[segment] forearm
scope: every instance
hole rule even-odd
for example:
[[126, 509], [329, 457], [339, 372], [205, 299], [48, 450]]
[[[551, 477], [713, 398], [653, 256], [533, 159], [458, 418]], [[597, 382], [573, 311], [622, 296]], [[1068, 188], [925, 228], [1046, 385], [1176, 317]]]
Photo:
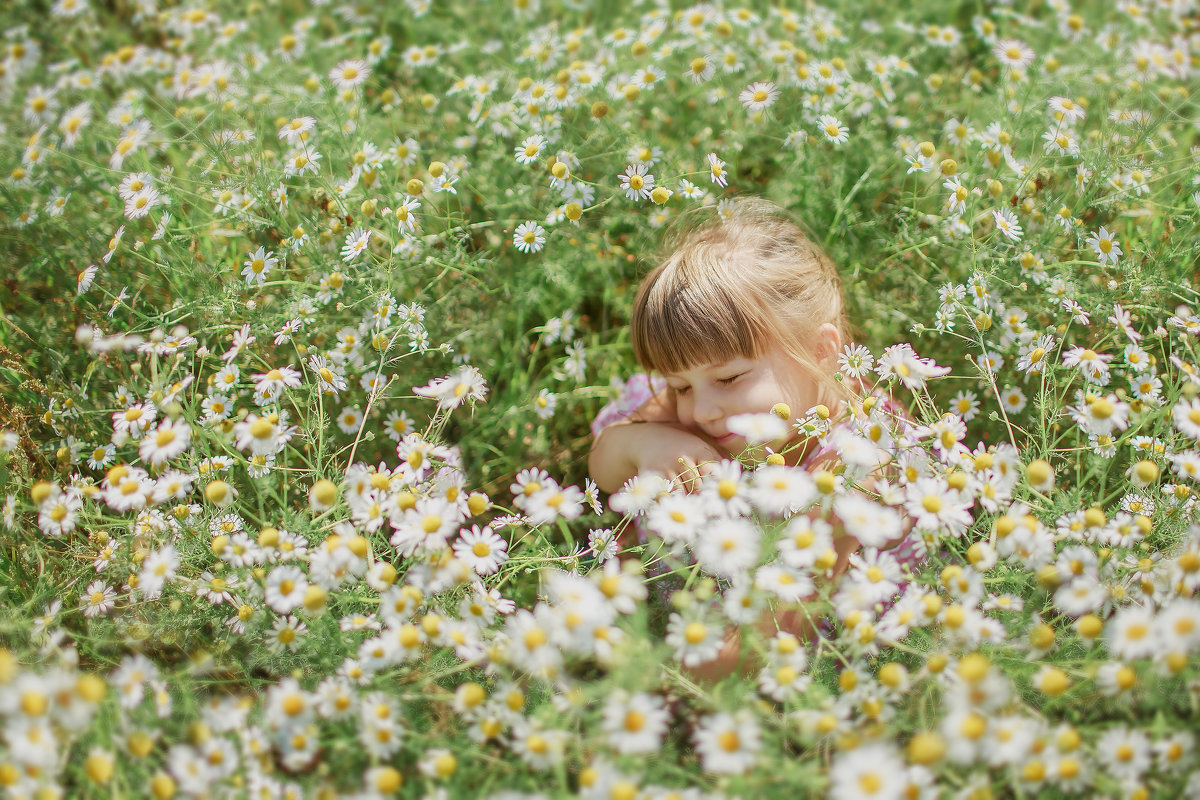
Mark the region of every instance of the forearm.
[[594, 438], [589, 455], [588, 466], [589, 474], [601, 490], [607, 493], [616, 492], [631, 477], [636, 473], [636, 464], [631, 455], [627, 440], [634, 423], [618, 423], [609, 426], [603, 430]]

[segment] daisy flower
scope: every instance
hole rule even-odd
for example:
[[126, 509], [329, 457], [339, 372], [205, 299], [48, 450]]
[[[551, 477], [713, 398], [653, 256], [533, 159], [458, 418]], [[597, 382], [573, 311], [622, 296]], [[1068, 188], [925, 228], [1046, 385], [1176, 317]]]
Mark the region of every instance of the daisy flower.
[[190, 443], [191, 428], [181, 420], [172, 420], [168, 418], [163, 420], [155, 432], [143, 437], [139, 446], [139, 455], [143, 462], [154, 466], [158, 466], [179, 456], [187, 450]]
[[1023, 235], [1023, 231], [1020, 224], [1015, 215], [1010, 209], [1005, 208], [993, 211], [993, 217], [997, 231], [1010, 240], [1015, 242], [1021, 239]]
[[1064, 366], [1077, 368], [1085, 380], [1098, 383], [1106, 383], [1109, 373], [1109, 363], [1113, 358], [1112, 354], [1099, 353], [1089, 348], [1078, 346], [1063, 353], [1062, 358]]
[[678, 613], [672, 613], [668, 621], [666, 643], [675, 649], [675, 656], [685, 667], [693, 667], [716, 658], [723, 643], [723, 630], [720, 625], [706, 621], [696, 611], [691, 611], [685, 616]]
[[711, 79], [715, 72], [715, 67], [718, 60], [716, 56], [705, 55], [692, 58], [683, 73], [683, 76], [688, 78], [695, 84], [701, 84]]
[[489, 527], [472, 526], [470, 530], [460, 531], [460, 538], [452, 545], [455, 556], [466, 563], [478, 574], [482, 576], [494, 574], [507, 559], [507, 542]]
[[774, 83], [769, 81], [758, 81], [750, 84], [739, 93], [739, 100], [748, 112], [755, 113], [763, 111], [770, 107], [778, 99], [779, 91]]
[[712, 183], [717, 184], [722, 187], [727, 186], [728, 178], [725, 169], [726, 162], [719, 159], [716, 153], [709, 153], [706, 158], [710, 173]]
[[752, 713], [746, 708], [732, 714], [722, 712], [703, 717], [695, 732], [693, 738], [705, 772], [723, 774], [742, 774], [755, 765], [762, 746], [761, 731]]
[[343, 409], [339, 414], [336, 421], [339, 428], [343, 433], [350, 434], [355, 434], [361, 426], [363, 421], [363, 413], [356, 407], [348, 407]]
[[81, 596], [80, 607], [86, 617], [93, 618], [108, 613], [113, 607], [116, 597], [116, 591], [101, 580], [96, 580], [89, 584]]
[[670, 715], [661, 699], [654, 695], [642, 692], [630, 694], [624, 691], [618, 691], [609, 698], [604, 708], [602, 725], [611, 746], [623, 755], [657, 752], [670, 722]]
[[869, 800], [873, 798], [899, 798], [904, 796], [906, 776], [908, 771], [905, 764], [890, 745], [878, 742], [867, 744], [839, 754], [835, 759], [830, 774], [831, 783], [829, 795], [834, 800]]
[[278, 138], [289, 143], [293, 143], [303, 140], [307, 133], [315, 129], [316, 123], [315, 117], [307, 116], [295, 117], [289, 122], [280, 127], [278, 133]]
[[264, 600], [267, 605], [278, 613], [284, 615], [289, 614], [303, 603], [309, 585], [304, 572], [295, 566], [286, 565], [275, 568], [267, 577], [264, 589]]
[[547, 146], [548, 142], [546, 138], [539, 134], [528, 136], [515, 150], [516, 159], [519, 163], [526, 165], [537, 161], [543, 149]]
[[1086, 244], [1095, 252], [1100, 264], [1109, 263], [1115, 265], [1123, 252], [1118, 241], [1114, 235], [1102, 226], [1097, 232], [1090, 234], [1086, 240]]
[[339, 92], [355, 89], [367, 80], [371, 73], [370, 67], [362, 59], [347, 59], [340, 62], [329, 71], [328, 78]]
[[836, 117], [826, 114], [819, 117], [816, 124], [819, 131], [824, 137], [826, 141], [836, 145], [840, 145], [848, 140], [848, 128], [839, 121]]
[[355, 259], [367, 250], [372, 231], [367, 229], [357, 228], [348, 234], [341, 252], [342, 259], [344, 263], [349, 263]]
[[485, 380], [475, 367], [466, 364], [446, 377], [434, 380], [425, 386], [413, 387], [413, 392], [419, 396], [437, 399], [440, 409], [453, 410], [466, 401], [484, 401], [488, 388]]
[[839, 370], [848, 378], [857, 379], [869, 373], [874, 368], [874, 357], [868, 348], [852, 343], [844, 346], [838, 357]]
[[277, 399], [286, 388], [299, 388], [302, 382], [300, 373], [289, 365], [279, 368], [274, 368], [265, 373], [255, 374], [251, 377], [255, 382], [255, 393], [257, 397], [269, 401]]
[[246, 280], [248, 285], [258, 284], [260, 287], [264, 284], [267, 274], [279, 263], [273, 252], [268, 252], [261, 246], [254, 252], [249, 254], [248, 259], [244, 262], [244, 268], [241, 273]]
[[513, 233], [513, 244], [520, 251], [524, 253], [536, 253], [543, 249], [546, 240], [544, 228], [534, 221], [527, 221], [520, 224]]
[[1034, 51], [1026, 43], [1013, 39], [1005, 39], [997, 42], [993, 49], [993, 53], [1003, 66], [1011, 70], [1023, 70], [1031, 64], [1035, 56]]
[[265, 645], [270, 652], [279, 653], [285, 650], [292, 651], [296, 650], [302, 638], [307, 631], [307, 626], [303, 621], [293, 616], [290, 615], [278, 618], [266, 638]]
[[649, 198], [655, 187], [655, 178], [653, 174], [649, 174], [647, 165], [642, 163], [627, 165], [626, 171], [619, 175], [621, 182], [621, 188], [629, 200], [637, 201]]

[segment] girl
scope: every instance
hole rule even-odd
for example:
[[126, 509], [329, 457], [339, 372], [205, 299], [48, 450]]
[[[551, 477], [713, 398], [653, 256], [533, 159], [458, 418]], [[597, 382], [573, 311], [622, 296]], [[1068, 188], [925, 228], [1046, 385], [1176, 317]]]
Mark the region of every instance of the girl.
[[[627, 388], [629, 396], [603, 410], [596, 420], [589, 469], [600, 488], [612, 493], [633, 475], [654, 470], [689, 485], [714, 461], [744, 454], [748, 442], [728, 427], [728, 419], [739, 414], [769, 412], [781, 403], [802, 414], [820, 404], [834, 411], [861, 395], [860, 388], [836, 379], [838, 354], [850, 335], [839, 276], [830, 259], [778, 207], [764, 200], [748, 198], [734, 201], [727, 219], [713, 218], [676, 234], [668, 255], [645, 279], [634, 302], [631, 330], [635, 356], [644, 368], [663, 377], [655, 380], [636, 375]], [[834, 456], [817, 450], [814, 440], [798, 441], [794, 434], [789, 440], [776, 443], [788, 464], [814, 469]]]
[[[673, 235], [666, 258], [647, 276], [636, 295], [631, 322], [632, 343], [637, 360], [654, 378], [641, 375], [630, 380], [624, 397], [602, 410], [593, 426], [594, 440], [589, 459], [589, 471], [600, 488], [613, 493], [633, 476], [651, 471], [670, 477], [689, 492], [722, 460], [747, 455], [749, 443], [730, 426], [730, 418], [749, 413], [804, 414], [821, 405], [835, 417], [855, 403], [860, 410], [867, 388], [855, 382], [838, 380], [838, 356], [850, 335], [840, 279], [831, 259], [799, 229], [784, 210], [765, 200], [748, 198], [734, 201], [727, 214], [699, 221]], [[786, 438], [773, 442], [774, 460], [814, 472], [834, 467], [838, 427], [852, 424], [848, 413], [828, 435], [819, 439], [799, 436], [792, 425]], [[859, 542], [844, 534], [834, 540], [838, 556], [834, 577], [844, 572]], [[713, 673], [722, 675], [736, 662], [738, 645], [734, 631]], [[901, 420], [904, 415], [883, 396], [874, 400], [876, 408]], [[880, 451], [878, 463], [884, 465], [890, 457]]]

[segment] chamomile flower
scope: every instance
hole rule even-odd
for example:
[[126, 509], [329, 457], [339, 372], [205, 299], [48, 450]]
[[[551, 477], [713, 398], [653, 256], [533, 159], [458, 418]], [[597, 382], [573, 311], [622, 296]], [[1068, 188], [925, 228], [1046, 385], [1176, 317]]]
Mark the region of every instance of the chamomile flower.
[[752, 114], [764, 111], [776, 102], [780, 91], [772, 81], [758, 81], [750, 84], [739, 93], [738, 99], [745, 109]]
[[659, 749], [670, 722], [670, 715], [661, 698], [644, 692], [630, 693], [619, 691], [610, 696], [603, 711], [603, 727], [610, 745], [618, 752], [626, 755], [654, 753]]
[[624, 173], [620, 174], [620, 187], [625, 193], [626, 198], [636, 202], [650, 197], [655, 187], [655, 178], [653, 174], [648, 173], [648, 167], [645, 163], [629, 164]]
[[993, 53], [1000, 62], [1002, 66], [1010, 70], [1024, 70], [1031, 64], [1035, 56], [1033, 49], [1020, 40], [1010, 39], [997, 41], [993, 49]]
[[722, 187], [727, 186], [728, 178], [725, 168], [726, 162], [720, 159], [716, 153], [710, 153], [705, 157], [708, 164], [711, 182]]
[[353, 90], [362, 85], [371, 76], [371, 70], [365, 61], [358, 59], [345, 59], [332, 68], [328, 74], [329, 80], [339, 92]]
[[526, 221], [517, 226], [513, 235], [513, 244], [521, 253], [536, 253], [543, 249], [546, 241], [546, 230], [535, 221]]
[[472, 526], [469, 530], [465, 529], [460, 532], [460, 536], [453, 546], [454, 555], [466, 563], [480, 576], [493, 575], [508, 558], [508, 544], [502, 537], [489, 527]]
[[831, 115], [825, 114], [817, 118], [816, 125], [817, 129], [827, 142], [837, 145], [845, 143], [848, 139], [849, 129], [838, 118]]
[[349, 263], [353, 261], [368, 250], [370, 240], [372, 232], [370, 229], [356, 228], [347, 235], [345, 242], [341, 250], [342, 259], [344, 263]]
[[705, 772], [719, 774], [742, 774], [755, 765], [762, 747], [761, 731], [758, 723], [750, 709], [743, 709], [733, 714], [721, 712], [703, 717], [693, 735], [696, 750], [700, 757], [702, 768]]
[[80, 607], [85, 617], [92, 618], [106, 614], [113, 609], [116, 597], [116, 590], [101, 580], [95, 580], [89, 584], [81, 596]]
[[257, 250], [249, 254], [247, 260], [243, 262], [244, 266], [241, 274], [245, 278], [248, 285], [257, 285], [262, 286], [265, 282], [267, 276], [274, 267], [278, 265], [278, 260], [274, 253], [266, 251], [261, 245]]
[[1023, 231], [1021, 226], [1014, 213], [1007, 208], [993, 210], [993, 218], [996, 231], [1006, 238], [1014, 242], [1019, 241], [1023, 235]]
[[1086, 243], [1095, 253], [1100, 264], [1116, 264], [1123, 252], [1115, 235], [1102, 226], [1098, 231], [1088, 236]]

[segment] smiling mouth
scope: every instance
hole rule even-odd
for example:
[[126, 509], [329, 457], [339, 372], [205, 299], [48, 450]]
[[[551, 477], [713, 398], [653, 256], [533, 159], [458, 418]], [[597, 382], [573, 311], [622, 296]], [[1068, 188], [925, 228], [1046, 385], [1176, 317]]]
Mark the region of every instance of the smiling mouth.
[[730, 432], [718, 437], [714, 438], [714, 442], [724, 445], [730, 442], [736, 438], [737, 434]]

